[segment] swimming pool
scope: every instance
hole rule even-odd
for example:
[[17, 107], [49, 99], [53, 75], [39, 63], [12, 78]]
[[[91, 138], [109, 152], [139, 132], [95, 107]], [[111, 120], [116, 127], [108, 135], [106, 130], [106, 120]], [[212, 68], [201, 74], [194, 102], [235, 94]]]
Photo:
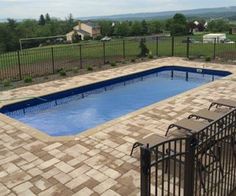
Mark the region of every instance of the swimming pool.
[[18, 120], [44, 132], [51, 136], [63, 136], [74, 135], [116, 118], [144, 107], [168, 98], [231, 74], [230, 72], [220, 71], [216, 71], [205, 69], [187, 68], [175, 66], [165, 66], [130, 75], [112, 79], [53, 94], [20, 102], [5, 106], [0, 109], [1, 113]]

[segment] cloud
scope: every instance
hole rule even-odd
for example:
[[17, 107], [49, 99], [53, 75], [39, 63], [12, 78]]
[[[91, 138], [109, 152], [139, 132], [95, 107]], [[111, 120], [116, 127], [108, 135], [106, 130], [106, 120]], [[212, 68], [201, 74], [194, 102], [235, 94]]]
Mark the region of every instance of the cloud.
[[[51, 13], [49, 14], [56, 17], [65, 18], [70, 12], [76, 17], [90, 16], [109, 15], [126, 13], [149, 12], [153, 12], [173, 10], [192, 9], [202, 7], [223, 6], [236, 5], [235, 0], [224, 0], [226, 1], [218, 0], [211, 1], [201, 0], [196, 1], [194, 0], [134, 0], [65, 0], [42, 0], [38, 1], [32, 0], [0, 0], [0, 18], [38, 18], [40, 14]], [[214, 4], [211, 3], [214, 2]]]

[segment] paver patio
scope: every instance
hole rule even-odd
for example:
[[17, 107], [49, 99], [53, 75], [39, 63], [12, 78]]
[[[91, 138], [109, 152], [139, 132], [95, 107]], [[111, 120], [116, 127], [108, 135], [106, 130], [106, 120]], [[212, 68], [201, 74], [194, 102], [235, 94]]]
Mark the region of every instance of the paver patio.
[[142, 63], [130, 65], [123, 67], [60, 80], [12, 90], [0, 92], [0, 100], [7, 100], [0, 102], [0, 107], [7, 104], [18, 101], [22, 98], [39, 96], [118, 76], [166, 65], [174, 65], [195, 67], [213, 69], [218, 69], [230, 71], [235, 74], [216, 81], [152, 105], [127, 115], [104, 124], [77, 136], [52, 138], [43, 134], [21, 123], [0, 114], [0, 195], [74, 195], [78, 196], [97, 195], [107, 196], [126, 195], [139, 195], [140, 180], [139, 165], [139, 151], [135, 150], [134, 157], [130, 157], [129, 155], [133, 142], [153, 133], [164, 135], [167, 127], [170, 123], [188, 116], [190, 113], [209, 106], [210, 101], [220, 98], [225, 98], [236, 99], [236, 65], [224, 65], [208, 63], [202, 63], [191, 61], [186, 61], [180, 58], [165, 58]]

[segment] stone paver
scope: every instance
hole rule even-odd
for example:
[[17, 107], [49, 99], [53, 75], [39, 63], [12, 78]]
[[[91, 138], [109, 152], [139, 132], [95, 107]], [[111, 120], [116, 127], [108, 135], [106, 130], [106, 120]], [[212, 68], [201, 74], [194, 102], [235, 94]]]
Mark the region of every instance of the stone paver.
[[236, 66], [216, 64], [202, 62], [186, 61], [180, 58], [165, 58], [127, 66], [71, 78], [64, 79], [2, 92], [0, 92], [0, 100], [6, 99], [9, 101], [1, 101], [0, 106], [14, 102], [22, 97], [22, 92], [24, 92], [24, 97], [30, 97], [39, 96], [115, 77], [145, 70], [160, 66], [171, 65], [187, 66], [214, 69], [218, 69], [232, 71], [233, 75], [228, 77], [200, 87], [163, 101], [144, 108], [132, 113], [104, 124], [77, 136], [52, 138], [37, 131], [25, 125], [0, 114], [0, 195], [68, 195], [82, 196], [87, 195], [117, 196], [120, 195], [138, 195], [140, 184], [139, 150], [134, 151], [134, 157], [129, 156], [131, 147], [134, 142], [146, 136], [154, 133], [164, 135], [165, 131], [169, 124], [177, 120], [185, 117], [190, 113], [207, 107], [212, 99], [224, 98], [236, 99]]

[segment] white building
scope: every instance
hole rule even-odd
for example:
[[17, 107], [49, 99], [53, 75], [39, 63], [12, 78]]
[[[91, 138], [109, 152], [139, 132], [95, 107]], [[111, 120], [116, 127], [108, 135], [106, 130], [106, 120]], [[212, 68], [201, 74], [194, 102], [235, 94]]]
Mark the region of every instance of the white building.
[[224, 33], [216, 33], [214, 34], [207, 34], [203, 36], [203, 43], [214, 43], [215, 40], [216, 42], [217, 43], [221, 43], [225, 41], [226, 39], [226, 34]]

